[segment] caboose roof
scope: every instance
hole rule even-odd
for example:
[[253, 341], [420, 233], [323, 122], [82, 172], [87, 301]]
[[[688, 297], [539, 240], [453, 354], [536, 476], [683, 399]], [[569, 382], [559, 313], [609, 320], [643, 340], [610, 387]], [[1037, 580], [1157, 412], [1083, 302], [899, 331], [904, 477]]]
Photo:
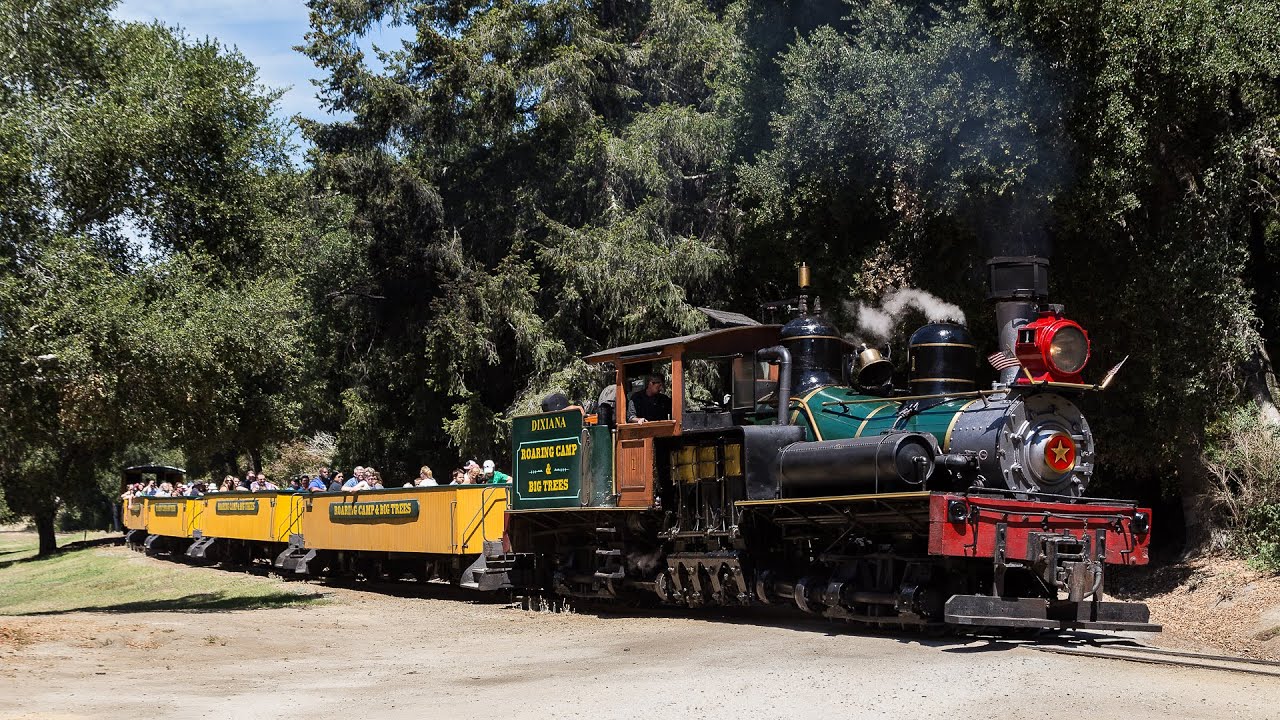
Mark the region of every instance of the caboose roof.
[[689, 353], [722, 354], [745, 352], [778, 344], [781, 325], [753, 325], [712, 330], [699, 333], [634, 344], [603, 350], [587, 356], [585, 360], [590, 363], [625, 362], [633, 358], [638, 360]]

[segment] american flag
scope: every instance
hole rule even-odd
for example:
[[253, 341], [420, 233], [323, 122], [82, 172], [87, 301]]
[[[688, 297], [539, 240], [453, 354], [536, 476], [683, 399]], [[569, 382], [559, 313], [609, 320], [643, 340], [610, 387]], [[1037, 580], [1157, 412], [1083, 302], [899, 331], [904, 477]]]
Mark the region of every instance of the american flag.
[[1019, 367], [1020, 363], [1014, 355], [1006, 350], [1002, 350], [987, 357], [988, 361], [995, 370], [1000, 371], [1010, 368]]

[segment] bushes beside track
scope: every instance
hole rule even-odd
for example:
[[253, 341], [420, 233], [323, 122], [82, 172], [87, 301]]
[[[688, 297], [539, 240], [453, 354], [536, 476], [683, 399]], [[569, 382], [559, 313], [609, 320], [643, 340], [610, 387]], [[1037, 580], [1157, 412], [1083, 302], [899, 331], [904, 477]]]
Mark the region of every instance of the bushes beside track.
[[1209, 506], [1208, 516], [1215, 525], [1211, 530], [1213, 546], [1243, 557], [1256, 569], [1274, 572], [1280, 571], [1280, 428], [1264, 424], [1255, 406], [1249, 405], [1232, 412], [1209, 429], [1205, 460], [1211, 479], [1211, 488], [1206, 499]]

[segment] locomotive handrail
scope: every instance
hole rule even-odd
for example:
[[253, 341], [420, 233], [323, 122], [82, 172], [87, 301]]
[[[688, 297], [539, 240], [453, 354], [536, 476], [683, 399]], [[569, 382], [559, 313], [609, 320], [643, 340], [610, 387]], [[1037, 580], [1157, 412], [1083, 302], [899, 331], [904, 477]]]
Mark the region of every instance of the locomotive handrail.
[[884, 397], [878, 396], [869, 398], [829, 401], [821, 403], [822, 407], [872, 403], [876, 402], [897, 401], [901, 402], [931, 399], [946, 398], [984, 397], [1009, 393], [1009, 388], [997, 390], [983, 390], [949, 393], [907, 396], [900, 396]]
[[1090, 504], [1101, 505], [1111, 504], [1135, 508], [1139, 506], [1136, 501], [1107, 498], [1083, 497], [1074, 497], [1049, 493], [1010, 490], [1006, 488], [981, 487], [971, 487], [964, 493], [971, 497], [977, 497], [998, 495], [1017, 500], [1023, 496], [1042, 500], [1058, 502], [1066, 504], [1077, 504], [1086, 505]]

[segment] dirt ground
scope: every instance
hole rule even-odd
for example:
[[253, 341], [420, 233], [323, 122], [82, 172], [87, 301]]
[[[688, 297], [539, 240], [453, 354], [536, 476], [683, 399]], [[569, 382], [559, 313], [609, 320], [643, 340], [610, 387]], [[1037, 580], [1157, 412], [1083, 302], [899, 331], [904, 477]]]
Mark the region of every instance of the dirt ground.
[[1136, 569], [1112, 585], [1122, 599], [1143, 600], [1150, 608], [1154, 621], [1163, 624], [1164, 630], [1153, 642], [1160, 645], [1280, 661], [1280, 577], [1251, 570], [1241, 560], [1220, 556], [1198, 557], [1175, 565]]
[[[171, 718], [382, 717], [699, 718], [749, 713], [754, 718], [807, 716], [1018, 719], [1070, 714], [1151, 718], [1274, 718], [1280, 715], [1280, 680], [1240, 674], [1051, 655], [1004, 641], [861, 634], [828, 623], [725, 615], [537, 612], [441, 586], [384, 586], [377, 591], [295, 584], [330, 595], [325, 605], [250, 611], [75, 613], [29, 617], [0, 617], [0, 718]], [[219, 573], [218, 569], [182, 567], [183, 573]]]

